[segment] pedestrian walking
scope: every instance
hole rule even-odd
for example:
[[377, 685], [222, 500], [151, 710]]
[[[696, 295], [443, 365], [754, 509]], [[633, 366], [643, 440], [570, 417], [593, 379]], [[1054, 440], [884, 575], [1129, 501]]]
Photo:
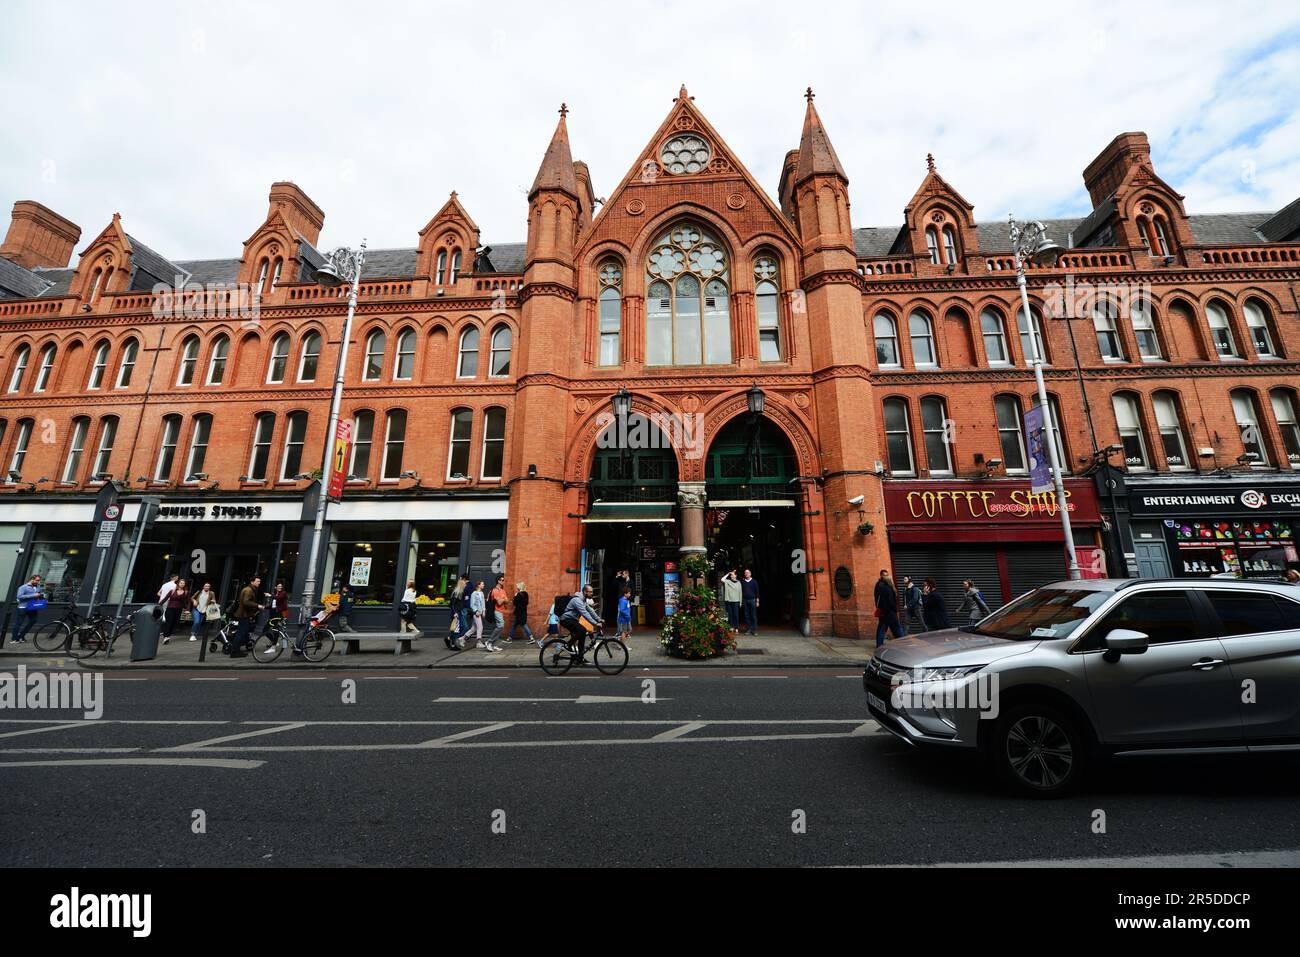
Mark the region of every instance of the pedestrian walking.
[[618, 570], [613, 581], [612, 594], [613, 601], [610, 603], [613, 607], [616, 614], [618, 605], [621, 601], [625, 590], [629, 587], [631, 582], [630, 573], [626, 570]]
[[559, 636], [559, 618], [553, 605], [548, 616], [547, 627], [547, 637]]
[[926, 578], [923, 584], [923, 602], [924, 616], [929, 630], [933, 631], [952, 628], [953, 626], [935, 578]]
[[529, 598], [525, 583], [521, 581], [515, 584], [515, 593], [512, 600], [513, 606], [513, 622], [506, 640], [508, 642], [512, 641], [517, 630], [522, 628], [527, 641], [540, 647], [542, 642], [534, 636], [527, 621]]
[[354, 596], [348, 584], [342, 582], [338, 589], [338, 606], [336, 614], [336, 622], [333, 630], [339, 633], [355, 633], [351, 627], [349, 621], [354, 605]]
[[283, 583], [277, 583], [272, 595], [271, 602], [274, 616], [283, 619], [287, 622], [289, 618], [289, 595]]
[[15, 596], [17, 603], [17, 615], [12, 640], [14, 644], [26, 643], [25, 636], [36, 622], [40, 610], [46, 605], [46, 596], [40, 575], [32, 575], [28, 581], [18, 587]]
[[735, 569], [731, 569], [724, 575], [721, 583], [722, 587], [722, 597], [728, 622], [733, 632], [739, 631], [742, 596], [742, 586]]
[[260, 576], [255, 576], [241, 591], [236, 602], [234, 617], [238, 623], [235, 639], [231, 646], [230, 658], [247, 656], [244, 646], [260, 613], [266, 607], [259, 602], [261, 581]]
[[[488, 611], [492, 616], [493, 628], [487, 641], [488, 651], [497, 651], [497, 641], [503, 638], [505, 630], [505, 612], [509, 602], [509, 597], [506, 592], [504, 584], [505, 577], [504, 574], [497, 576], [492, 590], [488, 599]], [[505, 643], [510, 643], [509, 637], [504, 637]]]
[[630, 641], [632, 616], [631, 607], [632, 588], [625, 588], [618, 605], [617, 618], [618, 639], [626, 645]]
[[449, 606], [450, 616], [447, 633], [444, 638], [444, 642], [449, 649], [453, 649], [457, 646], [458, 636], [467, 630], [466, 613], [468, 605], [468, 597], [466, 593], [467, 576], [461, 574], [449, 598]]
[[220, 619], [220, 610], [211, 583], [205, 582], [199, 590], [193, 593], [191, 600], [191, 634], [190, 641], [207, 640], [207, 625], [210, 620]]
[[972, 580], [963, 580], [964, 595], [963, 600], [957, 610], [958, 614], [966, 613], [968, 617], [968, 624], [973, 625], [984, 618], [991, 614], [991, 609]]
[[741, 587], [743, 611], [748, 635], [757, 635], [758, 620], [757, 616], [760, 599], [758, 581], [753, 577], [751, 569], [746, 568], [740, 583]]
[[174, 588], [168, 593], [164, 603], [164, 615], [162, 633], [164, 645], [168, 643], [178, 624], [182, 611], [190, 606], [190, 598], [187, 581], [177, 581]]
[[177, 586], [180, 580], [179, 574], [173, 574], [159, 589], [156, 602], [166, 608], [168, 598]]
[[878, 620], [876, 632], [876, 648], [884, 645], [886, 632], [891, 633], [894, 638], [902, 638], [903, 634], [898, 615], [898, 595], [888, 570], [882, 569], [874, 590], [875, 608], [875, 616]]
[[399, 606], [399, 631], [404, 634], [410, 633], [419, 634], [415, 623], [417, 608], [417, 595], [414, 581], [408, 581], [406, 588]]
[[901, 593], [900, 597], [905, 610], [905, 617], [902, 623], [902, 629], [904, 636], [909, 629], [916, 632], [922, 632], [926, 630], [924, 620], [921, 611], [923, 596], [922, 590], [910, 577], [905, 575], [901, 580]]
[[466, 629], [458, 638], [456, 644], [457, 650], [464, 650], [466, 646], [464, 642], [472, 629], [477, 637], [475, 647], [484, 648], [483, 635], [483, 620], [486, 608], [485, 582], [479, 581], [476, 587], [469, 597], [471, 620], [469, 625]]

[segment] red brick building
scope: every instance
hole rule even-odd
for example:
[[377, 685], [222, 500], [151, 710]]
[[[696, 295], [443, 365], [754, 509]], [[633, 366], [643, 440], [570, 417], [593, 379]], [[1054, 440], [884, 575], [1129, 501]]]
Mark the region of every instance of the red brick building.
[[[368, 251], [347, 361], [343, 414], [355, 424], [347, 490], [331, 511], [322, 580], [355, 579], [371, 625], [386, 622], [407, 578], [432, 599], [464, 568], [481, 578], [497, 567], [544, 598], [628, 568], [649, 620], [663, 613], [667, 566], [690, 551], [757, 569], [767, 622], [853, 636], [875, 632], [871, 588], [881, 568], [939, 577], [948, 591], [968, 576], [999, 600], [1065, 571], [1055, 496], [1029, 496], [1022, 415], [1036, 400], [1027, 354], [1031, 333], [1041, 336], [1078, 543], [1090, 573], [1100, 573], [1102, 545], [1133, 574], [1269, 573], [1296, 561], [1288, 516], [1299, 504], [1300, 200], [1275, 213], [1188, 215], [1181, 196], [1155, 173], [1144, 134], [1120, 134], [1084, 172], [1093, 212], [1044, 224], [1066, 251], [1058, 266], [1029, 270], [1033, 319], [1021, 316], [1005, 223], [976, 221], [973, 206], [930, 164], [895, 225], [853, 227], [848, 178], [810, 97], [799, 146], [787, 154], [774, 196], [757, 183], [684, 90], [607, 199], [597, 199], [586, 164], [572, 158], [563, 114], [528, 195], [523, 243], [486, 242], [456, 194], [420, 228], [414, 248]], [[172, 568], [227, 589], [255, 570], [300, 589], [346, 298], [311, 281], [324, 214], [296, 184], [274, 183], [265, 222], [253, 224], [237, 258], [173, 262], [129, 234], [119, 215], [87, 243], [77, 226], [35, 202], [18, 201], [0, 256], [0, 585], [38, 571], [85, 600], [97, 494], [109, 479], [118, 484], [128, 530], [140, 494], [158, 495], [166, 508], [128, 575], [126, 546], [97, 594], [142, 601]], [[632, 411], [622, 430], [610, 414], [614, 396], [625, 389]]]

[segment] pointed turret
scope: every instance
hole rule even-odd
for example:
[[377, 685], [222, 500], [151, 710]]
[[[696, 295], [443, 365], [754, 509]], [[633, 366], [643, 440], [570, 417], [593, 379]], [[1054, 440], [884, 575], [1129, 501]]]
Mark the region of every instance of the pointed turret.
[[848, 179], [832, 145], [813, 102], [815, 95], [810, 87], [806, 92], [807, 106], [794, 180], [795, 186], [817, 174], [835, 175], [847, 184]]
[[555, 190], [564, 192], [576, 199], [580, 198], [569, 141], [566, 118], [568, 105], [562, 104], [560, 111], [560, 119], [529, 194], [530, 201], [542, 190]]

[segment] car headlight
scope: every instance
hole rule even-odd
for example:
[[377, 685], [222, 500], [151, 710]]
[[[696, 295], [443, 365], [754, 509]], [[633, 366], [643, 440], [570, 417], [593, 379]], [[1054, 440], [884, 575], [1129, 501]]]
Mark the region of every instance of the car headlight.
[[985, 668], [985, 664], [963, 666], [945, 666], [921, 668], [917, 668], [902, 672], [897, 675], [895, 680], [900, 684], [928, 682], [960, 679], [975, 673]]

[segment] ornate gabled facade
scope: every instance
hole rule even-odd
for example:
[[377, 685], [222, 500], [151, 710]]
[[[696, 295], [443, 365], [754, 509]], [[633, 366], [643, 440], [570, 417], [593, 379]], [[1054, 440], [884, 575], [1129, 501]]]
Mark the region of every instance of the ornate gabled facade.
[[[684, 90], [605, 201], [598, 199], [586, 164], [573, 158], [564, 108], [527, 197], [523, 242], [487, 243], [456, 192], [424, 225], [413, 248], [368, 251], [346, 364], [343, 416], [353, 424], [344, 497], [333, 507], [321, 572], [327, 584], [354, 581], [364, 625], [387, 625], [407, 579], [432, 601], [462, 569], [482, 578], [501, 568], [545, 600], [629, 569], [648, 624], [672, 606], [675, 562], [691, 552], [756, 570], [767, 624], [854, 636], [875, 634], [873, 585], [881, 569], [936, 579], [950, 596], [967, 576], [998, 600], [1065, 573], [1055, 496], [1030, 493], [1023, 415], [1037, 402], [1027, 356], [1033, 336], [1041, 342], [1077, 541], [1087, 574], [1272, 574], [1297, 562], [1290, 515], [1300, 524], [1300, 358], [1300, 204], [1254, 214], [1195, 215], [1155, 172], [1144, 134], [1119, 135], [1083, 173], [1094, 209], [1085, 217], [1044, 223], [1065, 252], [1057, 266], [1029, 269], [1032, 316], [1020, 312], [1006, 224], [984, 221], [930, 161], [897, 226], [853, 226], [849, 179], [808, 91], [803, 130], [769, 195]], [[346, 300], [312, 281], [325, 214], [294, 183], [273, 184], [266, 220], [250, 232], [239, 258], [172, 262], [128, 234], [117, 214], [71, 263], [81, 230], [36, 202], [18, 201], [0, 259], [0, 537], [23, 548], [0, 571], [7, 586], [36, 571], [84, 602], [95, 588], [88, 559], [106, 501], [119, 499], [128, 524], [142, 495], [160, 496], [165, 508], [129, 575], [124, 559], [107, 564], [96, 597], [146, 597], [171, 568], [229, 590], [255, 570], [300, 590]], [[628, 417], [612, 416], [614, 397], [627, 397]], [[206, 566], [186, 568], [197, 548]]]

